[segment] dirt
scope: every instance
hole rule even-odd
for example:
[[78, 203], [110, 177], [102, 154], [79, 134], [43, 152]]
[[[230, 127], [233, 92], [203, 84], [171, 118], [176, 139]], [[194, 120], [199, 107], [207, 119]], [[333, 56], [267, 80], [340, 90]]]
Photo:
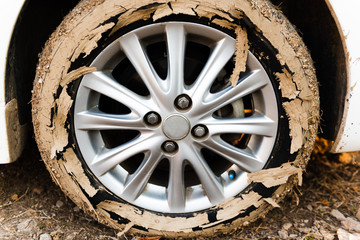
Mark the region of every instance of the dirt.
[[[325, 152], [324, 142], [320, 142], [315, 149], [311, 160], [304, 175], [303, 185], [294, 189], [277, 208], [271, 211], [266, 217], [244, 227], [229, 235], [221, 235], [206, 239], [337, 239], [345, 239], [343, 234], [352, 234], [353, 239], [360, 239], [356, 227], [360, 226], [360, 211], [360, 168], [359, 159], [360, 154], [356, 153], [339, 155], [333, 155]], [[41, 160], [34, 143], [30, 143], [27, 147], [21, 158], [15, 163], [8, 165], [0, 165], [0, 239], [125, 239], [154, 240], [160, 238], [145, 238], [127, 235], [120, 236], [119, 232], [100, 224], [85, 214], [72, 203], [51, 180], [50, 176]], [[337, 210], [344, 215], [339, 217], [334, 210]], [[349, 224], [349, 220], [354, 226]]]

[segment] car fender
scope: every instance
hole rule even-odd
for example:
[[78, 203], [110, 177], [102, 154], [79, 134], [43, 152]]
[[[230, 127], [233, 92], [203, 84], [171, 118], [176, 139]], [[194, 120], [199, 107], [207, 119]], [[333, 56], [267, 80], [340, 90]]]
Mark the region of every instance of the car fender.
[[360, 101], [360, 47], [359, 43], [360, 41], [360, 31], [358, 31], [358, 23], [356, 20], [358, 17], [358, 10], [360, 7], [360, 2], [356, 0], [349, 0], [345, 1], [335, 0], [326, 0], [333, 17], [335, 20], [342, 38], [344, 49], [347, 58], [346, 60], [347, 74], [348, 72], [347, 81], [347, 86], [346, 97], [344, 100], [344, 111], [340, 127], [331, 150], [333, 152], [345, 152], [360, 151], [360, 143], [359, 139], [360, 135], [360, 113], [359, 109]]
[[[11, 124], [5, 119], [13, 118], [14, 116], [9, 116], [16, 110], [16, 102], [11, 101], [7, 104], [5, 99], [5, 82], [6, 66], [8, 51], [10, 44], [11, 39], [16, 22], [25, 0], [19, 0], [15, 1], [0, 1], [0, 27], [1, 31], [0, 46], [0, 150], [1, 154], [0, 159], [0, 163], [9, 163], [13, 161], [18, 157], [19, 153], [15, 154], [15, 152], [10, 153], [9, 142], [9, 133], [7, 128], [11, 125], [14, 129], [18, 127]], [[21, 147], [18, 145], [20, 148], [21, 153]], [[17, 115], [15, 111], [15, 115]]]

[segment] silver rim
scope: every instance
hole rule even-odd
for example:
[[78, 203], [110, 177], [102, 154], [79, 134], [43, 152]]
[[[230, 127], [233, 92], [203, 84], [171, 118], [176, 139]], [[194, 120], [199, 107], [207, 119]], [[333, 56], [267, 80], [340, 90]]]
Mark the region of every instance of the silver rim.
[[123, 199], [137, 206], [154, 211], [173, 213], [182, 213], [202, 210], [216, 205], [238, 194], [248, 186], [247, 172], [256, 172], [264, 167], [274, 147], [278, 123], [278, 113], [276, 97], [270, 80], [258, 60], [249, 52], [246, 72], [240, 76], [236, 88], [231, 87], [227, 80], [233, 66], [232, 58], [235, 51], [235, 40], [227, 34], [210, 27], [198, 24], [181, 22], [169, 22], [150, 25], [132, 31], [119, 38], [103, 50], [91, 64], [98, 70], [83, 77], [76, 95], [74, 112], [75, 136], [81, 153], [89, 168], [105, 187]]

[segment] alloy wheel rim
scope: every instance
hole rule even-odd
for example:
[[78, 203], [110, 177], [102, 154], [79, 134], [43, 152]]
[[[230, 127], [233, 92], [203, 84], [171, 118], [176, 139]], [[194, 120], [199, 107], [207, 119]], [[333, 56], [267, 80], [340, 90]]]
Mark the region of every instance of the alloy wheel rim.
[[[168, 22], [145, 26], [127, 33], [102, 50], [91, 64], [98, 70], [84, 76], [78, 88], [75, 99], [74, 114], [75, 138], [81, 154], [88, 167], [104, 186], [122, 199], [144, 209], [168, 213], [183, 213], [197, 211], [212, 207], [238, 194], [248, 186], [247, 173], [258, 171], [265, 166], [275, 144], [278, 124], [278, 113], [276, 97], [271, 81], [261, 64], [252, 53], [248, 51], [247, 71], [240, 76], [236, 88], [223, 80], [229, 75], [229, 71], [235, 51], [235, 40], [230, 36], [214, 28], [196, 23], [180, 22]], [[200, 66], [198, 71], [193, 70], [189, 62]], [[158, 54], [159, 46], [165, 46], [165, 52]], [[206, 54], [198, 54], [197, 49], [205, 49]], [[187, 50], [192, 45], [192, 51]]]

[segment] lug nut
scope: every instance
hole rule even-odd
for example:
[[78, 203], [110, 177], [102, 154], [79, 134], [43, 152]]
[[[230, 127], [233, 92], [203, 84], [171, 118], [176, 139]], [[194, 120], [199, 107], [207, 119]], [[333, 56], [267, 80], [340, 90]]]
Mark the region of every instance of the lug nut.
[[146, 123], [153, 126], [158, 124], [159, 123], [161, 118], [160, 117], [157, 113], [151, 112], [152, 113], [148, 113], [145, 118]]
[[154, 124], [158, 123], [159, 118], [158, 117], [155, 113], [152, 113], [148, 115], [147, 118], [147, 122], [151, 124], [152, 125], [156, 125]]
[[171, 153], [177, 150], [177, 144], [175, 142], [171, 141], [167, 141], [163, 144], [163, 148], [165, 152], [170, 153]]
[[190, 102], [186, 97], [182, 97], [178, 99], [177, 103], [179, 107], [179, 108], [184, 109], [185, 109], [189, 106]]
[[199, 138], [203, 137], [207, 134], [207, 130], [205, 126], [197, 125], [199, 126], [194, 127], [193, 132], [194, 136]]
[[183, 110], [188, 109], [191, 105], [191, 101], [190, 97], [189, 97], [186, 95], [180, 95], [180, 96], [176, 98], [175, 103], [177, 107], [178, 108]]

